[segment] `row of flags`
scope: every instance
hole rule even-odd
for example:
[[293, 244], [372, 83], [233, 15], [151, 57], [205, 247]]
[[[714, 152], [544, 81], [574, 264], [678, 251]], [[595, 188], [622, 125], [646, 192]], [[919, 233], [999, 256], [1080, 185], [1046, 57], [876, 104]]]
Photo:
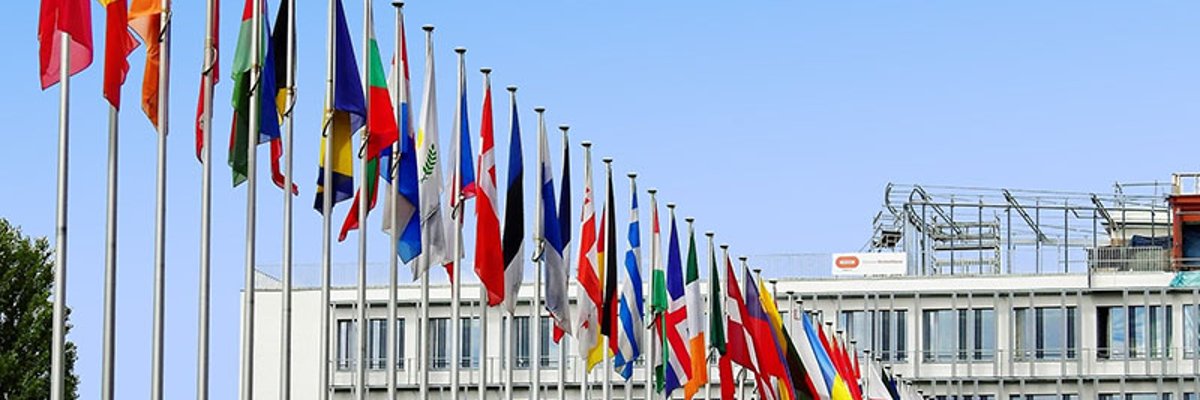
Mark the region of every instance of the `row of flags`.
[[[583, 196], [578, 228], [572, 226], [569, 137], [563, 125], [560, 186], [556, 186], [543, 110], [538, 108], [538, 157], [533, 257], [544, 265], [545, 308], [552, 318], [556, 343], [568, 335], [575, 337], [588, 372], [610, 355], [613, 369], [624, 379], [631, 379], [637, 359], [647, 357], [656, 390], [668, 399], [679, 389], [690, 400], [707, 384], [710, 360], [717, 357], [720, 382], [732, 383], [735, 363], [754, 378], [760, 399], [903, 400], [911, 398], [911, 388], [867, 362], [865, 379], [857, 349], [800, 312], [797, 332], [789, 333], [768, 287], [743, 264], [741, 282], [726, 248], [720, 258], [708, 234], [708, 288], [701, 281], [701, 258], [692, 219], [687, 219], [686, 258], [673, 204], [669, 204], [667, 248], [663, 249], [656, 192], [650, 191], [651, 227], [649, 293], [644, 291], [641, 229], [636, 175], [630, 174], [631, 195], [624, 258], [618, 251], [616, 204], [611, 159], [605, 159], [604, 203], [597, 220], [590, 145], [585, 142]], [[486, 291], [488, 307], [499, 306], [513, 314], [523, 274], [525, 230], [522, 143], [515, 87], [509, 87], [510, 118], [509, 155], [503, 216], [499, 207], [490, 70], [485, 69], [478, 137], [479, 153], [473, 152], [465, 60], [460, 50], [450, 154], [451, 180], [443, 184], [431, 28], [426, 28], [424, 89], [421, 113], [414, 119], [404, 21], [397, 26], [402, 43], [387, 72], [375, 35], [370, 7], [364, 17], [368, 35], [365, 77], [361, 77], [342, 3], [336, 0], [332, 42], [331, 81], [326, 94], [314, 208], [328, 214], [336, 204], [355, 198], [338, 234], [339, 241], [359, 226], [359, 196], [367, 196], [367, 212], [374, 208], [381, 186], [386, 200], [382, 228], [400, 231], [394, 255], [412, 266], [414, 280], [436, 265], [451, 269], [457, 256], [447, 243], [448, 231], [462, 228], [465, 201], [476, 200], [474, 270]], [[228, 162], [235, 187], [247, 179], [248, 146], [269, 145], [272, 181], [282, 189], [298, 195], [299, 187], [287, 188], [279, 163], [282, 153], [280, 120], [288, 111], [290, 67], [285, 58], [290, 1], [281, 1], [273, 31], [266, 18], [255, 17], [254, 3], [262, 0], [246, 0], [233, 63], [233, 109]], [[160, 0], [100, 0], [106, 11], [104, 98], [119, 108], [121, 86], [129, 69], [127, 58], [141, 39], [148, 52], [141, 98], [144, 112], [157, 125], [159, 53], [157, 37], [164, 15]], [[58, 36], [65, 32], [70, 74], [79, 73], [91, 63], [92, 43], [88, 2], [78, 0], [43, 0], [39, 27], [41, 80], [44, 89], [58, 83], [63, 41]], [[201, 85], [197, 124], [197, 153], [201, 150], [206, 95]], [[567, 297], [572, 267], [580, 295], [573, 311]], [[355, 189], [354, 158], [366, 157], [366, 166]], [[219, 41], [214, 27], [206, 41], [215, 57]], [[722, 384], [722, 398], [733, 398], [734, 384]], [[576, 259], [570, 253], [574, 229], [579, 229]], [[354, 134], [366, 135], [365, 147], [354, 146]], [[721, 257], [725, 263], [724, 280], [719, 275]]]

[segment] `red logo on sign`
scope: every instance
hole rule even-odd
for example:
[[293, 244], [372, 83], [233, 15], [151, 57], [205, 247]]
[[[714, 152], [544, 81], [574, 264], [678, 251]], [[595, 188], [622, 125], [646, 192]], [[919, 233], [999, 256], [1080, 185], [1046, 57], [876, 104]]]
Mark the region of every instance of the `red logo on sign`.
[[860, 265], [860, 261], [858, 257], [854, 256], [839, 256], [835, 261], [835, 267], [842, 269], [853, 269]]

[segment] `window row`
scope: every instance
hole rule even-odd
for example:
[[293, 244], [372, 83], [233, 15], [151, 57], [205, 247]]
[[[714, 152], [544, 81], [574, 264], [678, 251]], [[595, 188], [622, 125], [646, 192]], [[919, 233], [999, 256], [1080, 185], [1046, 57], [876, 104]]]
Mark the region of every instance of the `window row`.
[[[450, 318], [430, 318], [429, 323], [429, 366], [432, 371], [450, 369], [451, 355]], [[480, 321], [477, 317], [462, 317], [459, 331], [460, 343], [459, 367], [467, 369], [479, 368], [481, 356], [480, 341], [481, 336]], [[357, 321], [353, 319], [337, 320], [336, 343], [336, 367], [340, 370], [350, 370], [356, 368], [357, 334]], [[366, 363], [368, 369], [387, 369], [387, 340], [388, 336], [386, 319], [370, 319], [367, 324]], [[514, 366], [519, 369], [531, 368], [532, 332], [530, 328], [530, 316], [512, 318], [513, 336]], [[542, 367], [557, 368], [560, 346], [553, 340], [550, 319], [543, 317], [540, 322], [541, 337], [540, 350]], [[396, 356], [397, 368], [405, 368], [406, 344], [405, 318], [396, 320], [397, 343]], [[508, 340], [506, 328], [501, 333], [501, 342]], [[503, 324], [508, 325], [510, 320], [506, 319]]]

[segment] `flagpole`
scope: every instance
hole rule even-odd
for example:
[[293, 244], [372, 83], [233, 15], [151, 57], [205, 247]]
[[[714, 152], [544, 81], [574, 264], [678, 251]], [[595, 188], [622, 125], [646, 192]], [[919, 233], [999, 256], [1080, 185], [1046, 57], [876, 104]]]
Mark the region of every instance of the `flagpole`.
[[[710, 260], [715, 260], [716, 248], [714, 241], [715, 232], [706, 230], [705, 235], [708, 240], [708, 247], [710, 256]], [[715, 349], [706, 344], [706, 351], [705, 366], [706, 372], [710, 372], [711, 362], [716, 354]], [[705, 386], [705, 399], [712, 399], [712, 390], [711, 379], [706, 379]], [[719, 300], [717, 299], [708, 298], [708, 310], [712, 310], [712, 303]], [[719, 280], [719, 276], [709, 276], [710, 281], [715, 279], [718, 281], [717, 285], [720, 285]], [[715, 317], [709, 316], [710, 321]], [[711, 336], [711, 331], [707, 333]]]
[[[455, 172], [452, 177], [452, 187], [450, 195], [452, 199], [452, 216], [455, 220], [455, 233], [453, 245], [453, 270], [451, 280], [451, 330], [451, 364], [450, 383], [451, 389], [450, 400], [459, 400], [459, 391], [461, 363], [461, 304], [461, 291], [462, 247], [465, 204], [465, 198], [462, 194], [461, 186], [462, 182], [461, 157], [462, 142], [460, 138], [452, 143], [458, 144], [451, 150], [454, 155], [453, 159], [457, 161], [453, 167]], [[465, 56], [466, 48], [457, 46], [454, 50], [459, 60], [459, 94], [466, 93], [463, 84], [465, 80]], [[456, 101], [456, 117], [467, 111], [461, 109], [461, 101]], [[467, 129], [456, 121], [456, 125], [460, 128], [453, 134], [461, 136], [461, 129]]]
[[69, 136], [69, 104], [70, 74], [69, 65], [70, 35], [63, 31], [61, 35], [60, 54], [60, 97], [58, 159], [56, 207], [55, 266], [54, 301], [53, 308], [51, 378], [51, 400], [60, 400], [64, 399], [65, 373], [64, 345], [65, 335], [65, 317], [67, 258], [67, 216]]
[[[605, 364], [604, 373], [604, 379], [602, 389], [602, 395], [604, 399], [611, 399], [611, 387], [612, 369], [610, 336], [604, 336], [603, 363]], [[612, 182], [612, 168], [611, 164], [614, 158], [609, 157], [605, 157], [601, 160], [605, 165], [607, 177], [607, 182]], [[609, 257], [614, 257], [616, 252], [614, 248], [609, 248], [606, 244], [605, 253], [606, 264]], [[605, 235], [616, 234], [608, 231], [607, 225], [611, 224], [615, 226], [614, 221], [605, 221]], [[604, 212], [607, 216], [609, 208], [615, 206], [612, 204], [608, 204], [607, 199]], [[600, 268], [605, 269], [605, 265], [600, 265]], [[604, 238], [598, 238], [598, 240], [607, 240]], [[599, 308], [604, 311], [604, 305]], [[607, 193], [605, 199], [609, 198]], [[615, 334], [614, 330], [609, 331]]]
[[[745, 393], [746, 389], [746, 385], [744, 384], [745, 378], [748, 374], [747, 370], [743, 366], [743, 374], [739, 380], [738, 385], [740, 395], [741, 394], [740, 398], [747, 398]], [[743, 270], [748, 268], [748, 256], [739, 256], [738, 258]]]
[[250, 51], [253, 56], [250, 69], [249, 126], [247, 136], [246, 222], [245, 275], [243, 297], [242, 379], [241, 400], [249, 400], [253, 399], [254, 316], [255, 290], [254, 284], [256, 240], [256, 151], [257, 137], [261, 128], [260, 101], [261, 67], [260, 62], [262, 27], [262, 2], [254, 1], [251, 18], [252, 32]]
[[[585, 140], [580, 143], [584, 150], [585, 186], [585, 196], [584, 203], [586, 211], [586, 205], [591, 204], [593, 211], [593, 221], [594, 219], [594, 191], [591, 191], [592, 185], [592, 177], [591, 173], [592, 167], [591, 147], [594, 143]], [[583, 374], [581, 390], [583, 399], [586, 400], [590, 399], [591, 391], [589, 380], [590, 375], [589, 364], [590, 355], [581, 351], [580, 355], [583, 360]], [[578, 291], [580, 299], [588, 294], [583, 290]], [[582, 257], [588, 257], [581, 245], [580, 253]], [[586, 215], [581, 215], [581, 224], [586, 219]], [[599, 309], [600, 304], [593, 305]], [[599, 332], [598, 327], [592, 329], [598, 329], [594, 332]], [[593, 250], [597, 243], [593, 243]], [[580, 227], [581, 233], [584, 228]], [[589, 260], [589, 263], [594, 260]]]
[[[418, 333], [419, 343], [418, 359], [419, 369], [419, 398], [424, 399], [428, 398], [429, 388], [429, 329], [428, 322], [430, 318], [429, 308], [430, 302], [429, 271], [427, 269], [421, 273], [421, 292], [420, 297], [421, 307]], [[424, 25], [421, 30], [425, 30], [426, 42], [427, 66], [431, 63], [428, 59], [432, 53], [432, 35], [435, 28], [431, 25]], [[422, 256], [432, 257], [429, 253]], [[423, 225], [427, 222], [423, 220], [421, 221]], [[424, 219], [423, 214], [419, 217]]]
[[322, 188], [322, 242], [321, 303], [320, 346], [319, 400], [329, 400], [330, 393], [331, 299], [332, 206], [333, 198], [333, 161], [332, 118], [334, 85], [336, 41], [334, 39], [335, 33], [337, 0], [329, 0], [327, 38], [327, 66], [326, 89], [323, 112], [325, 117], [323, 133], [324, 137], [323, 143], [322, 182], [326, 187]]
[[[761, 287], [762, 283], [762, 279], [761, 275], [762, 269], [760, 268], [754, 268], [753, 271], [755, 275], [755, 280], [754, 285], [756, 290]], [[768, 383], [758, 379], [756, 379], [756, 386], [761, 387], [763, 383]], [[775, 379], [773, 378], [766, 378], [769, 379]], [[766, 389], [769, 390], [769, 388]]]
[[[636, 185], [636, 179], [638, 175], [637, 172], [630, 172], [626, 174], [630, 181], [630, 190], [631, 196], [637, 196]], [[625, 380], [625, 400], [631, 400], [633, 391], [632, 384], [632, 373], [631, 371], [630, 378]], [[636, 255], [637, 262], [644, 263], [641, 258], [640, 247], [638, 248]], [[643, 346], [647, 343], [649, 343], [649, 336], [645, 335], [639, 346]], [[636, 356], [633, 360], [629, 360], [628, 362], [632, 363], [636, 360]], [[640, 232], [637, 232], [640, 241]], [[649, 291], [647, 290], [642, 293], [649, 293]], [[638, 324], [643, 321], [637, 321]], [[649, 356], [644, 358], [648, 360]], [[634, 301], [636, 306], [636, 298]], [[638, 311], [644, 311], [643, 309]], [[649, 365], [648, 361], [646, 365]]]
[[[567, 358], [566, 353], [569, 348], [568, 343], [568, 336], [565, 335], [560, 342], [559, 353], [559, 367], [558, 400], [566, 400], [566, 395], [565, 382], [567, 378], [566, 365]], [[562, 141], [563, 155], [567, 154], [570, 142], [568, 132], [570, 127], [566, 124], [560, 124], [559, 127], [562, 133]], [[564, 241], [563, 246], [563, 254], [564, 266], [570, 266], [570, 255], [569, 257], [570, 244]], [[563, 161], [564, 165], [564, 172], [569, 170], [568, 160], [564, 157]], [[559, 214], [560, 222], [569, 221], [569, 218]], [[567, 182], [570, 176], [562, 176], [563, 182]], [[559, 194], [564, 197], [569, 196], [569, 194]], [[562, 235], [568, 234], [565, 230]], [[564, 206], [560, 204], [560, 209]], [[569, 271], [567, 274], [569, 280]]]
[[170, 9], [171, 0], [161, 0], [162, 9], [159, 38], [160, 46], [158, 86], [158, 128], [155, 226], [155, 247], [154, 254], [155, 273], [154, 296], [154, 316], [152, 342], [152, 367], [151, 400], [159, 400], [163, 399], [163, 361], [165, 310], [165, 285], [166, 207], [167, 141], [169, 114], [169, 106], [170, 37], [172, 13]]
[[[535, 273], [534, 299], [530, 312], [531, 316], [533, 343], [532, 371], [533, 377], [531, 385], [531, 399], [540, 399], [541, 373], [541, 331], [540, 327], [542, 300], [541, 294], [543, 261], [545, 242], [542, 237], [544, 233], [542, 228], [543, 220], [543, 210], [542, 191], [544, 170], [543, 165], [546, 161], [542, 159], [542, 151], [538, 150], [538, 170], [537, 181], [535, 185], [535, 197], [536, 201], [534, 242], [535, 250], [533, 257], [536, 266]], [[538, 117], [538, 126], [539, 142], [544, 141], [546, 136], [544, 116], [545, 107], [534, 107]]]
[[[358, 269], [356, 306], [357, 310], [356, 351], [356, 374], [354, 382], [356, 398], [362, 400], [367, 398], [366, 388], [367, 358], [366, 346], [367, 336], [366, 300], [367, 248], [366, 230], [369, 192], [368, 181], [370, 177], [367, 170], [369, 154], [368, 143], [371, 132], [367, 123], [361, 133], [358, 166], [361, 181], [358, 192]], [[369, 99], [369, 68], [371, 31], [373, 27], [364, 22], [361, 71], [363, 82], [364, 99]], [[364, 0], [364, 21], [372, 20], [371, 0]], [[365, 120], [370, 122], [370, 106], [365, 107]]]
[[[647, 349], [648, 349], [645, 366], [645, 399], [648, 400], [654, 398], [655, 389], [653, 380], [654, 376], [655, 359], [652, 357], [661, 357], [663, 352], [659, 348], [662, 342], [655, 337], [653, 319], [651, 322], [645, 324]], [[646, 290], [643, 292], [648, 296], [652, 296], [654, 268], [658, 262], [658, 255], [661, 251], [659, 241], [652, 232], [651, 253], [651, 260], [646, 264], [645, 285]], [[656, 188], [649, 188], [647, 191], [650, 196], [650, 202], [652, 210], [652, 219], [657, 211]], [[653, 312], [648, 312], [644, 314], [648, 316]], [[650, 223], [654, 224], [654, 220]]]
[[202, 115], [201, 126], [203, 130], [201, 206], [201, 228], [199, 288], [199, 310], [198, 333], [197, 400], [208, 400], [209, 368], [210, 279], [211, 253], [211, 210], [212, 168], [211, 164], [213, 91], [215, 86], [214, 70], [217, 56], [213, 48], [213, 33], [217, 14], [215, 0], [207, 0], [206, 5], [206, 29], [203, 60], [203, 88], [205, 95], [203, 102], [204, 111]]
[[106, 233], [105, 244], [105, 279], [104, 300], [102, 374], [101, 385], [101, 400], [110, 400], [114, 399], [115, 331], [116, 308], [115, 303], [116, 287], [117, 233], [117, 197], [118, 175], [118, 110], [116, 106], [110, 105], [109, 114], [109, 141], [107, 187]]
[[[513, 336], [514, 331], [513, 327], [515, 312], [511, 312], [507, 317], [508, 324], [504, 327], [507, 333], [504, 336], [507, 340], [503, 347], [506, 350], [507, 370], [505, 381], [505, 400], [513, 400], [514, 396], [513, 381], [513, 371], [515, 368], [515, 353], [514, 348], [515, 339]], [[516, 92], [518, 89], [516, 85], [511, 85], [506, 88], [510, 95], [510, 103], [515, 110], [516, 107]], [[520, 300], [518, 300], [520, 291], [519, 287], [511, 299], [506, 299], [513, 303], [512, 311], [514, 311]], [[515, 119], [511, 123], [515, 125], [520, 122]], [[505, 223], [507, 226], [507, 211], [506, 209]], [[519, 255], [513, 259], [519, 260], [521, 255]], [[521, 262], [522, 266], [521, 270], [523, 271], [523, 262]], [[523, 250], [523, 245], [518, 247]]]
[[[488, 375], [487, 371], [488, 357], [487, 335], [488, 329], [488, 294], [483, 285], [483, 281], [481, 278], [479, 287], [480, 299], [480, 356], [479, 379], [478, 389], [479, 400], [486, 400], [486, 394]], [[491, 179], [493, 188], [495, 185], [495, 179], [487, 176], [488, 171], [484, 170], [482, 157], [484, 150], [482, 142], [480, 145], [480, 158], [476, 168], [480, 169], [476, 175], [477, 179]], [[484, 86], [484, 91], [488, 97], [488, 102], [487, 106], [490, 107], [490, 76], [491, 68], [480, 68], [480, 72], [483, 74]], [[495, 197], [499, 194], [494, 191], [488, 200], [494, 205], [496, 201]], [[490, 119], [489, 121], [481, 121], [481, 126], [484, 123], [491, 123]]]
[[287, 101], [284, 116], [288, 119], [285, 126], [284, 149], [285, 176], [284, 181], [283, 221], [284, 231], [283, 243], [282, 300], [282, 317], [281, 361], [280, 400], [290, 400], [291, 396], [292, 354], [292, 297], [293, 279], [292, 275], [293, 261], [293, 195], [291, 191], [293, 184], [293, 145], [295, 90], [296, 85], [295, 78], [296, 59], [295, 44], [295, 4], [289, 4], [287, 16], [286, 72]]
[[[397, 358], [399, 327], [397, 323], [397, 299], [399, 262], [395, 249], [399, 241], [399, 229], [397, 221], [391, 221], [389, 232], [390, 239], [389, 260], [389, 276], [387, 338], [387, 400], [395, 400], [397, 380], [396, 375], [398, 362]], [[397, 142], [393, 144], [392, 165], [388, 165], [391, 175], [391, 192], [384, 198], [389, 200], [385, 206], [395, 214], [398, 200], [399, 175], [398, 166], [402, 152], [401, 144], [405, 139], [398, 137]], [[392, 1], [395, 12], [394, 55], [398, 60], [403, 52], [404, 41], [403, 22], [403, 11], [404, 1]], [[395, 73], [398, 84], [392, 96], [396, 122], [402, 123], [402, 115], [400, 93], [407, 88], [408, 82], [403, 70], [397, 69]], [[400, 129], [400, 135], [409, 135], [408, 124]], [[413, 218], [420, 218], [420, 210], [414, 210]], [[407, 68], [407, 59], [403, 59], [405, 71]]]

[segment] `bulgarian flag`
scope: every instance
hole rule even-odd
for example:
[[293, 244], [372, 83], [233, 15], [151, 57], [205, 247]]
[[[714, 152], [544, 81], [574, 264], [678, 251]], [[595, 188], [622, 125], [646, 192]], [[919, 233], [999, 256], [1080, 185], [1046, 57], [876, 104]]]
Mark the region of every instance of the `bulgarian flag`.
[[[363, 176], [369, 198], [368, 212], [374, 208], [377, 199], [380, 158], [385, 149], [390, 149], [398, 139], [398, 127], [387, 84], [387, 80], [374, 31], [373, 14], [368, 6], [366, 16], [367, 29], [369, 33], [367, 70], [367, 125], [366, 129], [367, 139], [367, 168]], [[359, 224], [358, 215], [360, 188], [341, 228], [338, 240], [343, 241], [350, 230], [357, 229]]]

